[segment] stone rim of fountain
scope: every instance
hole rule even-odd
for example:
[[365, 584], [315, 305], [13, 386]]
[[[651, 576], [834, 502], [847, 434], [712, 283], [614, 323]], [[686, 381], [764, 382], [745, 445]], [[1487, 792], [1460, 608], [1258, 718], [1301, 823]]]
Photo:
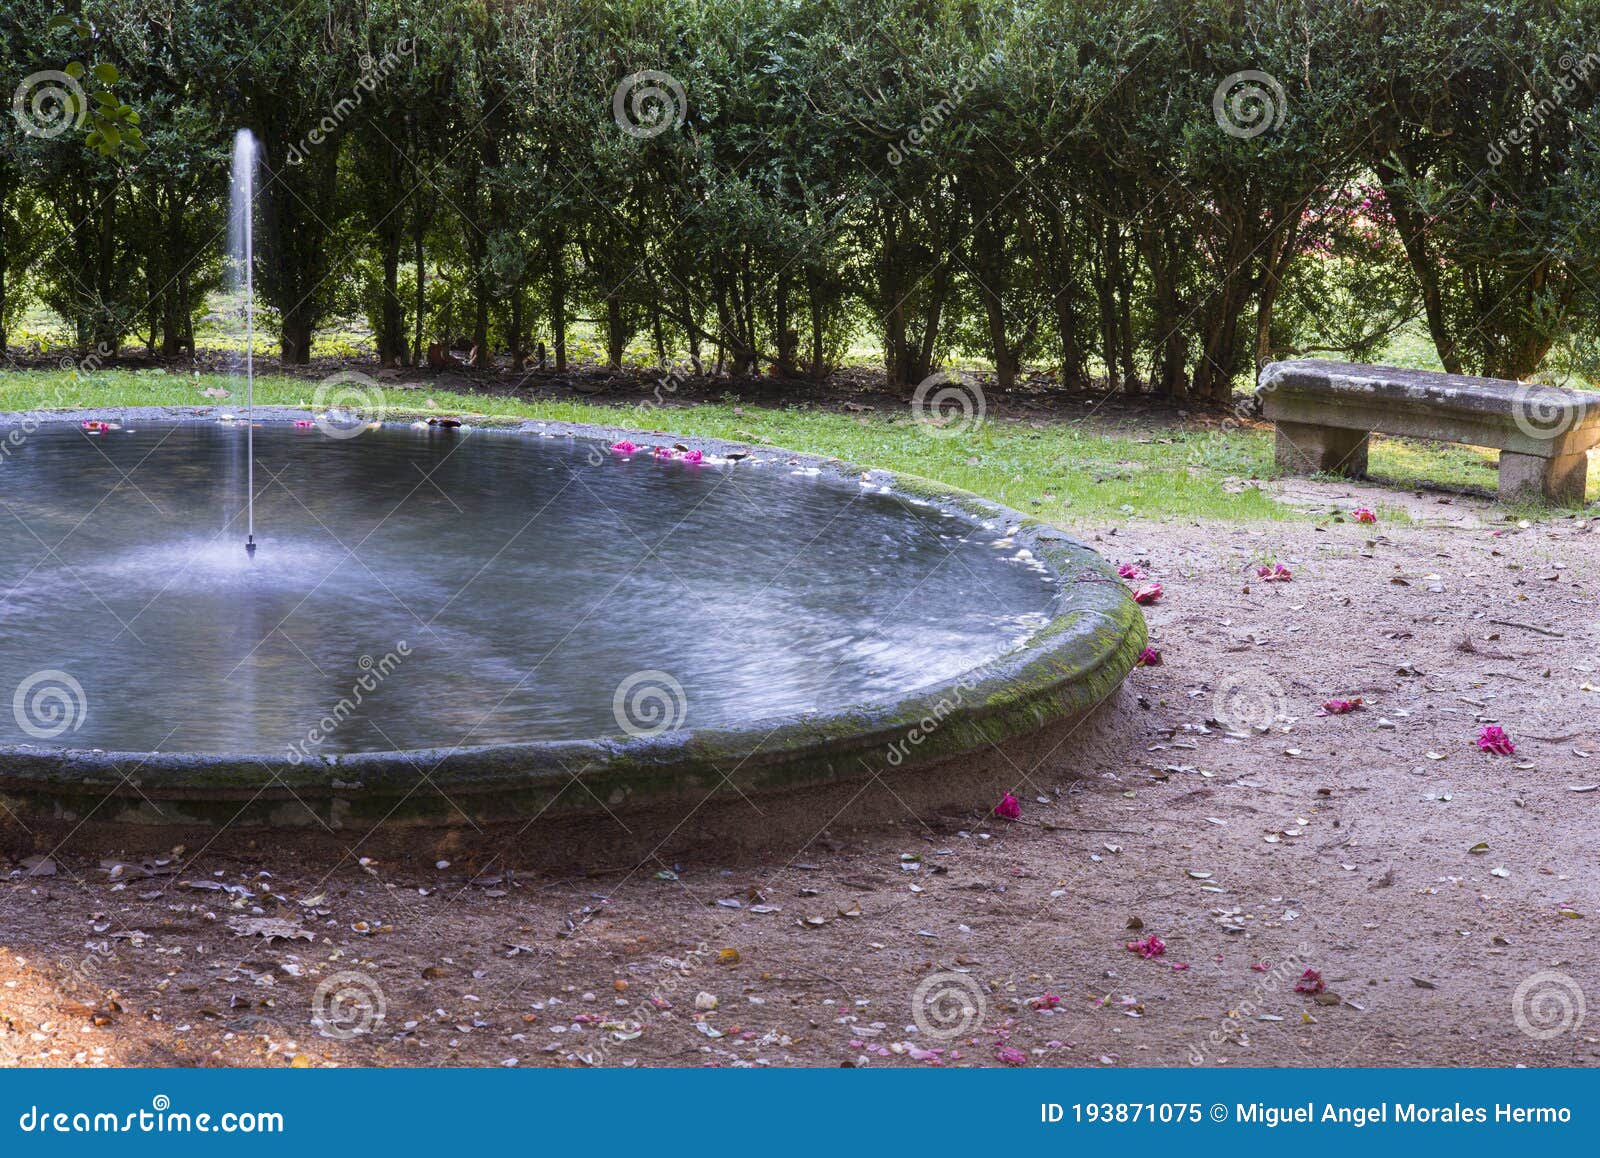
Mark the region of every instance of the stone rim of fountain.
[[[971, 524], [1000, 519], [1058, 582], [1051, 619], [1021, 647], [949, 680], [907, 691], [896, 702], [753, 720], [739, 726], [684, 729], [652, 737], [610, 737], [344, 754], [296, 764], [278, 753], [151, 753], [0, 745], [0, 804], [23, 819], [151, 827], [220, 826], [342, 829], [376, 823], [446, 826], [576, 816], [696, 803], [715, 793], [788, 791], [868, 779], [874, 772], [930, 770], [989, 749], [1075, 726], [1117, 690], [1147, 643], [1145, 618], [1111, 565], [1091, 548], [1040, 520], [962, 490], [916, 476], [778, 448], [631, 428], [536, 420], [478, 421], [478, 426], [521, 435], [611, 443], [622, 438], [677, 442], [719, 457], [732, 451], [761, 462], [812, 468], [840, 480], [858, 481], [866, 471], [893, 495], [929, 503]], [[0, 413], [0, 434], [86, 421], [214, 423], [227, 406], [181, 406]], [[308, 409], [257, 406], [256, 422], [277, 424], [315, 419]]]

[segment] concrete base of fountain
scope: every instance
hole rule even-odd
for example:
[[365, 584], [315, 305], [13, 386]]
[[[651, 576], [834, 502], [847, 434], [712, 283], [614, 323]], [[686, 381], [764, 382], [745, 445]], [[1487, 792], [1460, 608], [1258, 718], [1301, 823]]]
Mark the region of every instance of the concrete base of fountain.
[[[932, 504], [969, 525], [1000, 523], [1059, 583], [1053, 615], [1023, 646], [974, 669], [884, 702], [757, 719], [722, 727], [691, 727], [653, 736], [515, 742], [452, 748], [354, 752], [295, 762], [275, 753], [120, 752], [27, 745], [0, 747], [0, 839], [13, 848], [50, 848], [64, 833], [106, 849], [157, 849], [229, 831], [237, 840], [270, 839], [349, 847], [446, 848], [485, 839], [552, 851], [602, 840], [608, 852], [652, 845], [687, 824], [698, 839], [719, 831], [729, 838], [826, 825], [832, 816], [859, 820], [905, 796], [927, 810], [987, 808], [1005, 790], [1028, 791], [1027, 778], [1058, 780], [1060, 767], [1072, 765], [1072, 733], [1117, 689], [1146, 644], [1144, 618], [1111, 567], [1093, 551], [1054, 528], [975, 496], [923, 479], [873, 471], [873, 479], [900, 496]], [[0, 429], [93, 419], [215, 422], [216, 411], [120, 411], [4, 417]], [[624, 430], [529, 422], [517, 428], [524, 437], [614, 441]], [[763, 450], [785, 464], [858, 481], [864, 468], [834, 460]], [[284, 422], [310, 417], [302, 411], [261, 409], [257, 421]], [[749, 449], [711, 441], [688, 440], [708, 456]], [[875, 785], [879, 778], [898, 788], [887, 794]]]

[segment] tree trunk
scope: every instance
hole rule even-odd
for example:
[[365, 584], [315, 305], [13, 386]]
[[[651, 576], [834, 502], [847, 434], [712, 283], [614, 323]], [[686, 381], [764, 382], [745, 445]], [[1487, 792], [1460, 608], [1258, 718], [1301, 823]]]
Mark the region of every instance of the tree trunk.
[[483, 283], [486, 279], [480, 279], [474, 303], [473, 353], [472, 363], [475, 368], [483, 370], [492, 368], [493, 362], [490, 344], [490, 313], [487, 288]]
[[381, 304], [379, 333], [375, 336], [380, 366], [399, 366], [405, 354], [405, 341], [403, 309], [398, 293], [398, 272], [400, 263], [401, 231], [397, 228], [379, 230], [382, 249], [383, 281], [383, 299]]
[[425, 328], [425, 282], [424, 227], [420, 214], [414, 220], [415, 309], [415, 338], [412, 357], [412, 364], [419, 367], [423, 365], [425, 350], [424, 344]]
[[523, 373], [526, 354], [522, 340], [524, 315], [524, 293], [522, 285], [518, 285], [512, 290], [510, 327], [508, 335], [508, 343], [511, 353], [513, 374], [519, 376]]
[[627, 341], [623, 305], [618, 295], [614, 293], [606, 299], [607, 347], [608, 368], [620, 371]]

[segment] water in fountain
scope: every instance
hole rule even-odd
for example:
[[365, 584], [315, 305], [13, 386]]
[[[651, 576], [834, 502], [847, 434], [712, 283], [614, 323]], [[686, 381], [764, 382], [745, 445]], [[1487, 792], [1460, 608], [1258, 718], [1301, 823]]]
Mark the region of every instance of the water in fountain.
[[774, 464], [698, 466], [604, 453], [596, 464], [591, 445], [491, 431], [416, 431], [396, 423], [348, 439], [270, 422], [257, 431], [256, 448], [273, 479], [257, 495], [272, 542], [252, 561], [207, 519], [236, 495], [241, 434], [236, 423], [140, 424], [93, 441], [75, 427], [39, 430], [3, 469], [8, 516], [0, 519], [0, 673], [67, 671], [81, 684], [89, 707], [78, 728], [41, 741], [0, 701], [0, 744], [285, 754], [405, 640], [409, 655], [307, 754], [619, 735], [617, 693], [639, 674], [664, 673], [681, 686], [686, 727], [723, 727], [779, 715], [891, 702], [910, 689], [952, 677], [1018, 645], [1051, 613], [1056, 587], [998, 526], [979, 528], [859, 484]]
[[253, 346], [254, 340], [253, 256], [253, 222], [254, 188], [257, 152], [255, 139], [248, 129], [240, 129], [236, 134], [233, 151], [230, 199], [228, 268], [229, 286], [236, 301], [242, 294], [245, 325], [243, 368], [246, 386], [246, 552], [252, 556], [256, 549], [254, 537], [254, 482]]

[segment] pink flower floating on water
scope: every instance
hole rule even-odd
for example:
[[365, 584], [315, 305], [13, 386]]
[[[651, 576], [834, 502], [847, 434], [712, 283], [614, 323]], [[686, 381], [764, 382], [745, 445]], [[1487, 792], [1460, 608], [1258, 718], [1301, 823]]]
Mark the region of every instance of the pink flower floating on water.
[[682, 459], [685, 463], [698, 464], [703, 461], [703, 451], [696, 449], [685, 452], [682, 456]]
[[1123, 563], [1118, 566], [1117, 571], [1119, 577], [1129, 580], [1141, 580], [1147, 578], [1146, 573], [1141, 570], [1138, 566], [1130, 563]]
[[1164, 594], [1164, 590], [1159, 582], [1155, 582], [1135, 590], [1132, 597], [1136, 603], [1143, 605], [1153, 604], [1160, 600]]
[[1012, 1066], [1021, 1066], [1026, 1064], [1028, 1058], [1021, 1050], [1011, 1046], [1002, 1046], [995, 1051], [995, 1058], [1004, 1064]]
[[1360, 696], [1349, 699], [1343, 699], [1335, 698], [1326, 700], [1317, 714], [1322, 716], [1346, 714], [1363, 707], [1363, 700]]
[[1021, 813], [1020, 800], [1008, 791], [995, 807], [994, 812], [997, 816], [1014, 821], [1019, 819]]
[[315, 426], [314, 420], [301, 419], [303, 420], [295, 420], [293, 424], [296, 429], [307, 429]]
[[1483, 725], [1476, 742], [1480, 750], [1500, 755], [1512, 755], [1515, 751], [1515, 745], [1502, 727], [1497, 725]]
[[1146, 647], [1141, 653], [1137, 661], [1138, 666], [1159, 666], [1164, 662], [1160, 651], [1153, 647]]
[[1319, 971], [1308, 967], [1294, 986], [1294, 992], [1310, 995], [1322, 994], [1325, 990], [1326, 985]]
[[666, 447], [656, 447], [653, 451], [654, 458], [661, 459], [671, 460], [675, 453], [672, 448]]
[[1138, 953], [1142, 958], [1149, 959], [1161, 956], [1166, 951], [1166, 945], [1158, 936], [1153, 933], [1141, 940], [1126, 943], [1126, 948], [1130, 951]]
[[640, 448], [635, 444], [630, 441], [622, 440], [611, 445], [610, 450], [614, 453], [622, 455], [631, 455], [637, 452]]
[[1376, 523], [1377, 519], [1375, 512], [1368, 508], [1360, 507], [1351, 510], [1351, 515], [1357, 523], [1367, 524]]
[[1292, 580], [1292, 572], [1282, 564], [1276, 563], [1269, 567], [1264, 565], [1257, 568], [1257, 577], [1266, 582], [1287, 582]]

